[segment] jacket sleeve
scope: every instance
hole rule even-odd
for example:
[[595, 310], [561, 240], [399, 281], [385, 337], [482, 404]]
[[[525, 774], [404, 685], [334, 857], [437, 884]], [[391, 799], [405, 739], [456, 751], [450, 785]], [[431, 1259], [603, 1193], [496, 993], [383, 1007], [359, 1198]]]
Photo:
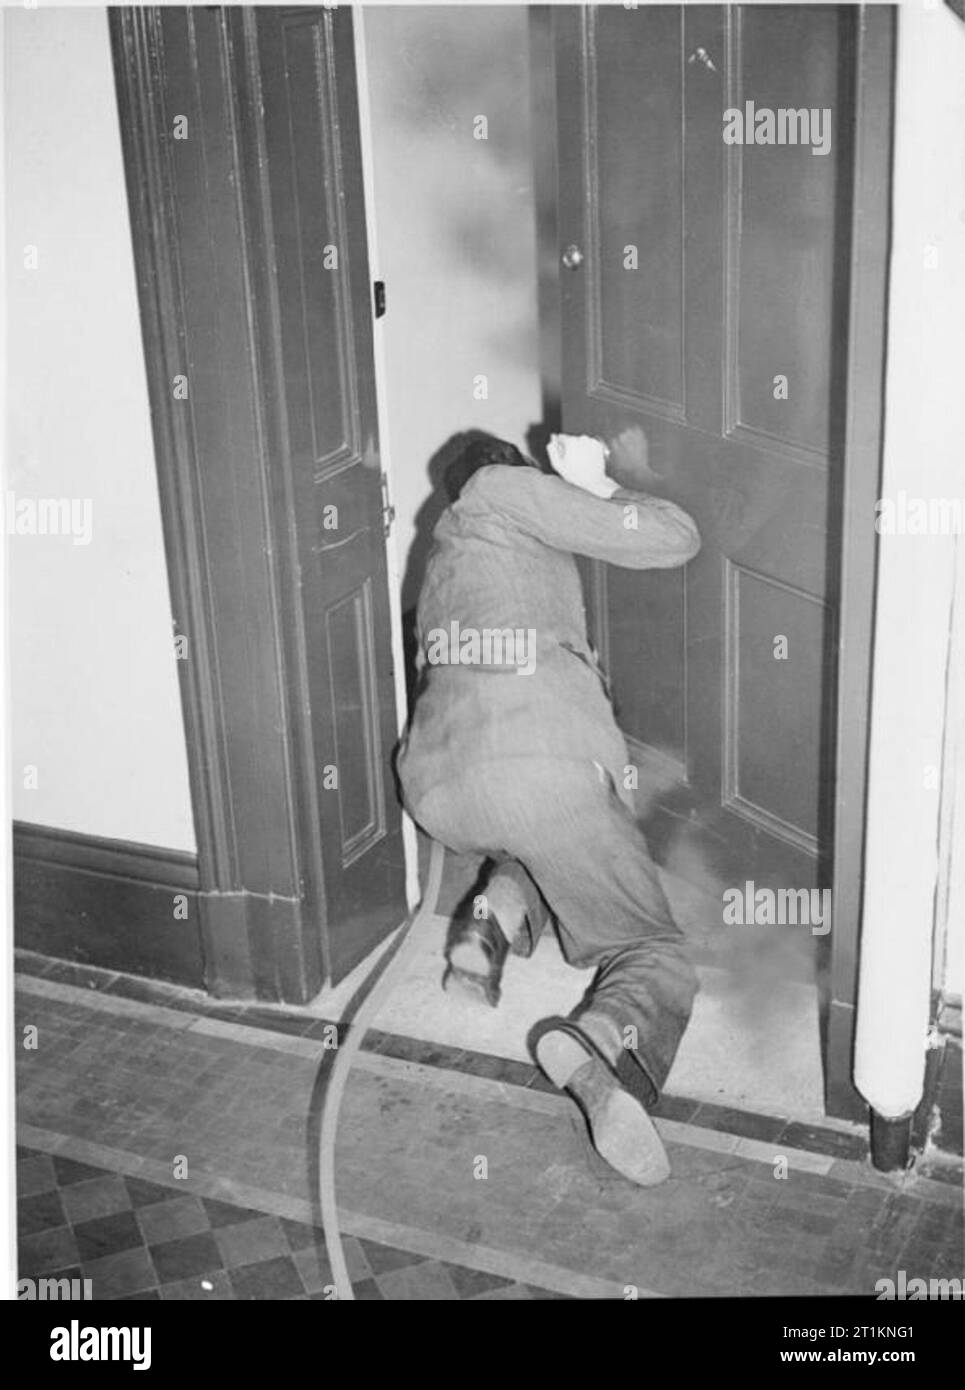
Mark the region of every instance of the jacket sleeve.
[[484, 507], [496, 522], [518, 530], [555, 549], [578, 554], [631, 569], [668, 568], [684, 564], [700, 550], [700, 535], [692, 518], [672, 501], [621, 489], [611, 499], [601, 499], [553, 475], [544, 474], [533, 468], [491, 466], [478, 471], [462, 494], [474, 511]]

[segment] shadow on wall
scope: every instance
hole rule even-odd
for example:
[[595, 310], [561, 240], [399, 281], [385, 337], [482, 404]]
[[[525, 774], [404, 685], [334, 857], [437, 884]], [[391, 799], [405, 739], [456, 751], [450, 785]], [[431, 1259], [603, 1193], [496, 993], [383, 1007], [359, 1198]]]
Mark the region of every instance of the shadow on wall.
[[383, 324], [386, 406], [398, 553], [406, 568], [402, 609], [414, 607], [432, 527], [447, 501], [440, 481], [465, 432], [476, 430], [521, 444], [528, 423], [542, 413], [535, 194], [527, 10], [522, 6], [441, 6], [370, 7], [364, 13], [373, 145], [373, 193], [380, 269], [387, 286], [388, 312]]
[[[437, 194], [432, 210], [439, 238], [452, 264], [464, 266], [486, 281], [519, 287], [530, 283], [533, 272], [532, 238], [507, 235], [507, 221], [532, 223], [533, 174], [529, 124], [529, 90], [525, 60], [526, 31], [520, 16], [502, 15], [488, 7], [422, 9], [414, 6], [366, 20], [392, 32], [394, 64], [381, 89], [378, 116], [413, 156], [405, 172], [409, 176], [414, 166], [425, 191], [432, 187]], [[526, 368], [532, 364], [530, 333], [521, 339], [519, 323], [492, 320], [486, 325], [489, 345], [514, 355]]]

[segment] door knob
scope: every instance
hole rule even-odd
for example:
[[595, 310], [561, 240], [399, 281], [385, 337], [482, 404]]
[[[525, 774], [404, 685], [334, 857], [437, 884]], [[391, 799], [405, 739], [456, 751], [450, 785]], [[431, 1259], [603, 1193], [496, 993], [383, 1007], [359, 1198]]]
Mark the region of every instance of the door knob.
[[569, 244], [563, 252], [561, 258], [563, 266], [570, 270], [575, 270], [582, 264], [584, 257], [582, 252], [578, 245], [574, 244]]
[[696, 61], [701, 62], [709, 71], [716, 72], [717, 69], [709, 53], [703, 46], [699, 46], [695, 50], [688, 58], [688, 64], [692, 64]]

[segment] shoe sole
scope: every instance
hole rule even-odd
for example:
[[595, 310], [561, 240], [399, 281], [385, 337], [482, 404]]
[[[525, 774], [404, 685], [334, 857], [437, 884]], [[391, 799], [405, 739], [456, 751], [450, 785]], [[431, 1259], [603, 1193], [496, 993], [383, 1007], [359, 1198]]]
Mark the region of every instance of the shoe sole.
[[[670, 1164], [655, 1125], [644, 1107], [621, 1086], [604, 1062], [582, 1047], [573, 1036], [561, 1032], [547, 1032], [536, 1043], [537, 1060], [549, 1079], [561, 1089], [568, 1089], [583, 1112], [595, 1150], [614, 1170], [636, 1185], [650, 1188], [663, 1182], [670, 1176]], [[579, 1089], [569, 1085], [581, 1073]]]
[[443, 980], [443, 987], [447, 992], [456, 994], [474, 1003], [483, 1002], [490, 1007], [497, 1007], [500, 999], [500, 984], [492, 978], [490, 958], [479, 942], [469, 941], [460, 943], [452, 948], [448, 958], [448, 967]]

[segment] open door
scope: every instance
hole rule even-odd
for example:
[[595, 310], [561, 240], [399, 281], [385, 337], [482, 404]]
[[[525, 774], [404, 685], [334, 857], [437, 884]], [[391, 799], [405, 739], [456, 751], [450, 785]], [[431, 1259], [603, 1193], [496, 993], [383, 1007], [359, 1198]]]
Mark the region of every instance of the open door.
[[[595, 564], [590, 579], [590, 618], [610, 674], [618, 716], [635, 756], [685, 787], [691, 810], [712, 827], [718, 880], [728, 885], [803, 889], [832, 886], [842, 514], [853, 352], [852, 293], [860, 9], [852, 6], [716, 7], [566, 8], [555, 13], [559, 126], [559, 218], [563, 351], [562, 418], [566, 431], [609, 435], [638, 422], [649, 436], [652, 468], [669, 479], [669, 495], [693, 513], [703, 536], [703, 552], [684, 570], [633, 573]], [[724, 112], [755, 110], [823, 113], [804, 143], [724, 143]], [[848, 961], [852, 991], [857, 916], [833, 923], [829, 951]], [[840, 1051], [833, 1064], [849, 1089], [849, 1058]], [[887, 185], [882, 180], [875, 213], [887, 221]]]
[[253, 13], [263, 122], [264, 227], [271, 237], [260, 250], [270, 258], [275, 318], [271, 347], [278, 391], [279, 441], [285, 440], [300, 572], [332, 979], [342, 976], [405, 916], [401, 817], [389, 761], [397, 738], [383, 505], [372, 339], [373, 298], [369, 275], [351, 10], [257, 7]]
[[351, 15], [348, 7], [170, 7], [110, 12], [175, 627], [184, 638], [181, 675], [198, 840], [206, 979], [214, 991], [302, 1002], [357, 964], [406, 914], [401, 826], [390, 763], [396, 737], [381, 469], [375, 404], [370, 292]]

